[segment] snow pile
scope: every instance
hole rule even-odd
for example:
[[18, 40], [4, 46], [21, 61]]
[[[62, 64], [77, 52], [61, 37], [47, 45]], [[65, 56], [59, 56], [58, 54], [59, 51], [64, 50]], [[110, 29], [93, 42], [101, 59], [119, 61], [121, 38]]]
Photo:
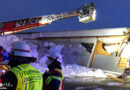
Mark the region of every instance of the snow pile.
[[[47, 69], [48, 71], [48, 69], [45, 63], [47, 59], [47, 55], [48, 57], [49, 53], [54, 52], [56, 52], [56, 54], [58, 57], [58, 62], [59, 60], [62, 64], [60, 65], [62, 65], [62, 69], [65, 77], [74, 76], [91, 76], [98, 77], [102, 77], [106, 78], [106, 75], [102, 72], [104, 71], [97, 69], [99, 70], [94, 70], [87, 68], [86, 67], [75, 64], [64, 65], [63, 60], [63, 54], [62, 56], [61, 51], [64, 46], [64, 45], [59, 44], [59, 45], [54, 44], [56, 43], [49, 42], [45, 42], [43, 45], [46, 47], [50, 47], [44, 55], [39, 61], [35, 63], [31, 63], [31, 65], [35, 67], [36, 69], [41, 70], [39, 71], [43, 74]], [[0, 45], [1, 45], [9, 52], [11, 50], [11, 46], [14, 41], [21, 41], [21, 39], [20, 39], [14, 35], [5, 35], [0, 37], [0, 43], [1, 41]], [[33, 56], [37, 58], [38, 58], [37, 45], [33, 44], [34, 43], [29, 43], [30, 47], [32, 51], [31, 50], [32, 56]]]
[[48, 70], [45, 61], [46, 63], [47, 57], [49, 54], [49, 53], [54, 52], [56, 52], [56, 54], [59, 58], [58, 59], [62, 64], [62, 68], [64, 76], [64, 77], [77, 76], [81, 76], [79, 77], [85, 76], [89, 76], [105, 78], [107, 77], [104, 73], [103, 71], [98, 69], [99, 70], [94, 70], [87, 68], [84, 66], [82, 66], [75, 64], [64, 65], [62, 57], [64, 56], [61, 54], [61, 51], [64, 46], [65, 45], [57, 45], [54, 43], [50, 42], [46, 42], [43, 44], [45, 47], [49, 47], [49, 48], [45, 54], [41, 59], [40, 57], [39, 63], [35, 63], [31, 64], [33, 66], [39, 70], [40, 70], [42, 74], [47, 70]]
[[78, 87], [74, 90], [82, 90], [87, 89], [87, 87]]
[[65, 77], [76, 76], [82, 77], [85, 76], [91, 76], [99, 78], [106, 78], [107, 77], [103, 71], [99, 69], [95, 70], [89, 68], [83, 67], [85, 66], [80, 66], [76, 64], [71, 64], [73, 65], [67, 65], [63, 67], [63, 72]]
[[4, 50], [5, 48], [7, 52], [8, 50], [8, 53], [11, 49], [12, 43], [15, 41], [19, 41], [19, 38], [14, 35], [3, 35], [5, 36], [0, 36], [0, 45], [3, 46]]
[[119, 86], [124, 84], [122, 83], [115, 83], [111, 82], [106, 85], [111, 86]]
[[46, 61], [45, 58], [51, 53], [55, 53], [57, 57], [59, 62], [61, 62], [61, 64], [65, 64], [63, 62], [63, 57], [62, 59], [63, 55], [62, 56], [61, 51], [64, 46], [64, 45], [59, 44], [59, 45], [54, 44], [56, 43], [48, 42], [44, 42], [43, 46], [44, 45], [46, 47], [50, 47], [47, 51], [45, 55], [40, 59], [40, 62], [45, 62]]
[[90, 87], [78, 87], [74, 90], [107, 90], [103, 88], [99, 88], [97, 85], [96, 87], [92, 86]]
[[[31, 63], [32, 66], [39, 70], [41, 70], [39, 71], [43, 74], [47, 69], [48, 71], [48, 69], [45, 62], [46, 62], [47, 58], [47, 55], [48, 57], [50, 53], [56, 53], [56, 55], [58, 59], [59, 62], [61, 62], [61, 65], [64, 65], [62, 57], [64, 56], [61, 54], [61, 51], [64, 46], [65, 45], [57, 45], [51, 42], [46, 42], [43, 44], [45, 47], [49, 47], [49, 48], [42, 58], [39, 58], [41, 59], [37, 62], [39, 63]], [[37, 48], [35, 47], [33, 48], [35, 53], [38, 53], [36, 51], [38, 50], [34, 50]], [[36, 45], [31, 45], [34, 46]]]
[[[74, 64], [70, 65], [62, 66], [62, 70], [63, 70], [64, 77], [68, 77], [72, 76], [73, 77], [77, 76], [82, 77], [89, 76], [99, 78], [107, 78], [107, 77], [103, 71], [99, 69], [97, 70], [92, 70], [92, 69], [81, 66], [79, 65]], [[48, 71], [47, 65], [44, 63], [40, 64], [42, 63], [32, 63], [30, 64], [36, 68], [36, 69], [41, 70], [39, 71], [43, 74], [47, 69]]]
[[30, 64], [41, 72], [41, 74], [44, 74], [46, 70], [47, 72], [48, 70], [47, 65], [45, 64], [36, 63], [32, 63]]
[[32, 66], [39, 70], [40, 70], [41, 74], [42, 74], [46, 73], [44, 72], [48, 70], [46, 63], [45, 63], [47, 59], [47, 55], [43, 56], [39, 61], [40, 62], [35, 63], [31, 63]]
[[29, 44], [31, 51], [32, 56], [37, 58], [38, 61], [38, 54], [37, 50], [38, 46], [34, 44], [30, 43]]

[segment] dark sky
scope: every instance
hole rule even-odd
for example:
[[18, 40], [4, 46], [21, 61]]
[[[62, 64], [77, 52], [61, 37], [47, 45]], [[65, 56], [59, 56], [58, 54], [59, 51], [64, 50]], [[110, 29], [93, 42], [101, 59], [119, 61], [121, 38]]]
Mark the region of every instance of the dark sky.
[[[70, 18], [54, 22], [44, 27], [40, 27], [35, 29], [28, 30], [29, 32], [40, 31], [55, 31], [74, 30], [85, 30], [94, 29], [111, 28], [130, 27], [130, 0], [86, 0], [86, 1], [87, 3], [94, 2], [97, 12], [97, 17], [95, 22], [87, 23], [81, 23], [79, 22], [77, 17]], [[84, 5], [85, 1], [85, 0], [0, 0], [0, 22], [10, 21], [14, 20], [27, 18], [30, 17], [40, 16], [45, 15], [59, 13], [74, 10], [79, 8]]]

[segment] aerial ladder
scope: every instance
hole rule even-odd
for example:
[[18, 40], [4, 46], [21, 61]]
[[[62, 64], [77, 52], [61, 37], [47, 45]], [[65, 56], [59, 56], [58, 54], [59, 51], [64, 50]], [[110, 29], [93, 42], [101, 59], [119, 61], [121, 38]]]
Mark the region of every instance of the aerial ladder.
[[[34, 28], [41, 27], [39, 26], [44, 26], [48, 24], [50, 24], [55, 21], [61, 20], [66, 18], [75, 17], [73, 16], [78, 16], [79, 20], [79, 22], [87, 23], [90, 22], [95, 21], [96, 17], [96, 11], [95, 7], [93, 3], [90, 3], [90, 5], [85, 4], [82, 8], [74, 10], [75, 11], [71, 11], [58, 14], [47, 15], [34, 17], [28, 18], [17, 20], [5, 22], [1, 22], [0, 25], [0, 35], [11, 34], [22, 31], [28, 30]], [[11, 68], [6, 64], [9, 62], [0, 61], [0, 77], [6, 72]]]
[[67, 18], [74, 17], [74, 16], [78, 16], [79, 20], [79, 22], [87, 23], [90, 22], [95, 21], [96, 17], [96, 11], [95, 7], [93, 3], [88, 4], [90, 5], [85, 4], [81, 9], [73, 10], [75, 11], [70, 11], [58, 14], [47, 15], [34, 17], [23, 19], [11, 21], [5, 22], [0, 23], [0, 35], [9, 34], [10, 34], [22, 31], [28, 30], [34, 28], [41, 27], [39, 26], [44, 26], [48, 24], [51, 24], [52, 22]]

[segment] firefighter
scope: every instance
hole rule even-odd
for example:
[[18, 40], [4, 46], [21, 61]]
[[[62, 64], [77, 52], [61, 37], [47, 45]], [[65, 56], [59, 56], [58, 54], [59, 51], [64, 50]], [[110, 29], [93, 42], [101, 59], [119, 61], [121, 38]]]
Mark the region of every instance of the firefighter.
[[63, 74], [61, 68], [61, 64], [58, 60], [57, 62], [57, 58], [55, 54], [52, 55], [52, 54], [48, 56], [48, 60], [46, 62], [47, 65], [49, 70], [48, 72], [46, 71], [43, 75], [44, 82], [42, 83], [44, 83], [43, 87], [44, 89], [42, 90], [64, 90], [64, 79]]
[[85, 14], [89, 14], [89, 10], [87, 4], [87, 3], [83, 6], [83, 10], [82, 8], [83, 12], [84, 16]]
[[5, 53], [4, 54], [5, 50], [1, 45], [0, 47], [0, 62], [1, 60], [0, 65], [0, 77], [6, 73], [6, 72], [10, 70], [10, 68], [8, 64], [9, 63], [4, 61], [7, 61], [7, 57], [9, 61], [8, 55], [7, 54], [9, 53]]
[[39, 70], [36, 69], [29, 64], [29, 63], [37, 61], [36, 60], [36, 58], [32, 57], [30, 52], [30, 48], [29, 45], [23, 42], [17, 41], [19, 42], [15, 42], [12, 46], [11, 55], [9, 56], [11, 56], [9, 64], [11, 66], [11, 70], [7, 72], [3, 77], [2, 75], [2, 83], [4, 86], [2, 87], [5, 87], [10, 90], [42, 90], [43, 81], [42, 76]]
[[4, 56], [3, 61], [8, 62], [9, 62], [10, 59], [9, 58], [8, 53], [4, 48], [3, 50], [2, 54], [3, 52], [3, 58]]

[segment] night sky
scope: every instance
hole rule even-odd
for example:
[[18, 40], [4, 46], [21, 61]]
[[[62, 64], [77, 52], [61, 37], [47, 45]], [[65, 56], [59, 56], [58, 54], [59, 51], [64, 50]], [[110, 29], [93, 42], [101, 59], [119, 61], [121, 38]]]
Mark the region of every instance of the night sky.
[[9, 21], [21, 19], [38, 16], [53, 14], [55, 14], [68, 11], [72, 11], [76, 9], [81, 8], [84, 4], [86, 1], [89, 5], [90, 2], [94, 2], [97, 12], [97, 17], [95, 22], [85, 23], [81, 23], [79, 22], [77, 17], [70, 18], [54, 22], [53, 23], [46, 26], [28, 30], [26, 31], [30, 32], [34, 32], [39, 31], [37, 32], [48, 31], [57, 31], [76, 30], [87, 30], [94, 29], [111, 28], [130, 27], [130, 0], [85, 0], [87, 1], [83, 0], [0, 0], [0, 22], [4, 22]]

